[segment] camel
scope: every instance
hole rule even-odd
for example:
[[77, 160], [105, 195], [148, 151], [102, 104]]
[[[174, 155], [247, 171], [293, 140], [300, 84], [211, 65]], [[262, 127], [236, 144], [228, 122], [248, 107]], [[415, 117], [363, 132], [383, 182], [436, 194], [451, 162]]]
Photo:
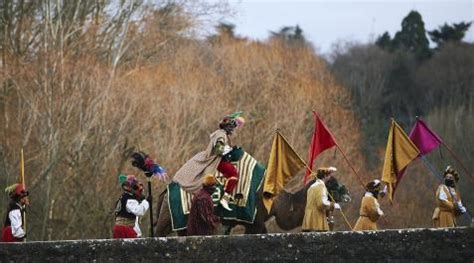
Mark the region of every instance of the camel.
[[[245, 234], [252, 234], [267, 233], [265, 222], [274, 215], [277, 225], [284, 230], [290, 230], [295, 228], [301, 226], [303, 220], [306, 201], [307, 190], [314, 180], [294, 193], [290, 193], [286, 191], [282, 191], [274, 200], [269, 214], [263, 204], [263, 191], [261, 186], [257, 195], [257, 213], [253, 224], [226, 220], [221, 221], [223, 225], [228, 227], [226, 234], [230, 233], [231, 228], [239, 224], [245, 226]], [[171, 219], [166, 189], [160, 195], [157, 201], [157, 220], [155, 224], [155, 236], [167, 236], [172, 232]], [[327, 184], [328, 190], [334, 198], [336, 202], [351, 202], [350, 196], [344, 185], [339, 184], [333, 176]], [[178, 231], [178, 235], [185, 235], [185, 231]]]

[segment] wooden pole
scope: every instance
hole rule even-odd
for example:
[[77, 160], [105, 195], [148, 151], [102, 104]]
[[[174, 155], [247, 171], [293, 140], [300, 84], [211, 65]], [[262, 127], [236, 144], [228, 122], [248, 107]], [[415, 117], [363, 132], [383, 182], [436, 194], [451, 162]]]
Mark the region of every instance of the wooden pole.
[[[150, 223], [150, 237], [154, 237], [153, 224], [153, 211], [152, 200], [154, 200], [151, 197], [151, 201], [149, 205]], [[152, 189], [151, 180], [152, 176], [148, 176], [150, 177], [147, 177], [148, 185], [148, 195], [152, 197]]]
[[343, 156], [343, 157], [347, 163], [358, 179], [358, 180], [364, 189], [365, 189], [365, 185], [360, 177], [354, 168], [349, 161], [344, 152], [336, 142], [336, 146], [339, 151], [340, 151]]
[[451, 149], [450, 147], [443, 142], [442, 143], [446, 148], [448, 151], [455, 159], [461, 166], [463, 169], [468, 175], [471, 180], [474, 181], [474, 176], [473, 178], [472, 174], [463, 163]]

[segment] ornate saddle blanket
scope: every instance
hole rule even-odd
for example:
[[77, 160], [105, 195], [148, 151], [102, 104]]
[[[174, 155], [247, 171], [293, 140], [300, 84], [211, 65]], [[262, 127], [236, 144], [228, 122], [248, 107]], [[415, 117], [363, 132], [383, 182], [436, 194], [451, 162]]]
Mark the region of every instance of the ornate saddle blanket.
[[[239, 148], [234, 154], [234, 158], [231, 158], [232, 165], [235, 165], [239, 173], [239, 179], [238, 184], [233, 193], [234, 197], [236, 193], [242, 194], [243, 198], [232, 201], [228, 204], [233, 211], [229, 211], [219, 206], [219, 201], [223, 193], [224, 177], [220, 172], [216, 171], [215, 175], [218, 182], [215, 193], [212, 196], [215, 207], [215, 213], [222, 219], [239, 221], [249, 223], [253, 223], [257, 211], [256, 206], [256, 198], [257, 192], [261, 186], [266, 168], [250, 155]], [[187, 220], [190, 211], [193, 195], [181, 189], [179, 184], [175, 182], [171, 182], [168, 186], [168, 199], [172, 223], [173, 231], [182, 230], [186, 228]]]

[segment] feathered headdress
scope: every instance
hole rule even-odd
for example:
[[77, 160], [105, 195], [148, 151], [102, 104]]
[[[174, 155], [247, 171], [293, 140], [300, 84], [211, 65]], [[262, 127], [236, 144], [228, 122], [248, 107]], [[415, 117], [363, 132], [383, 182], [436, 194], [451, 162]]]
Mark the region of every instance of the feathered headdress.
[[132, 161], [132, 166], [136, 167], [146, 173], [157, 176], [160, 180], [166, 180], [168, 177], [165, 168], [154, 162], [150, 157], [150, 156], [141, 151], [137, 151], [139, 152], [136, 152], [131, 155]]
[[28, 191], [25, 190], [22, 184], [16, 183], [17, 184], [13, 184], [5, 188], [5, 192], [9, 195], [10, 198], [21, 198], [29, 195]]
[[225, 118], [221, 121], [219, 126], [222, 128], [226, 126], [229, 126], [233, 128], [242, 128], [245, 123], [245, 119], [241, 116], [243, 112], [242, 111], [238, 111], [224, 117]]

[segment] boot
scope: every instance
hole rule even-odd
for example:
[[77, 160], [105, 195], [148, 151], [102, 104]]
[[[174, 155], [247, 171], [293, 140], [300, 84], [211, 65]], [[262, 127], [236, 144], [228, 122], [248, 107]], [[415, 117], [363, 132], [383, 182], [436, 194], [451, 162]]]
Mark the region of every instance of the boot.
[[222, 207], [229, 211], [233, 211], [232, 210], [229, 206], [229, 202], [231, 198], [231, 197], [228, 193], [224, 193], [224, 194], [220, 200], [220, 205], [221, 203]]

